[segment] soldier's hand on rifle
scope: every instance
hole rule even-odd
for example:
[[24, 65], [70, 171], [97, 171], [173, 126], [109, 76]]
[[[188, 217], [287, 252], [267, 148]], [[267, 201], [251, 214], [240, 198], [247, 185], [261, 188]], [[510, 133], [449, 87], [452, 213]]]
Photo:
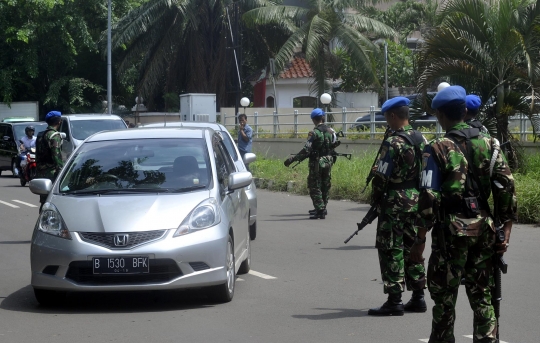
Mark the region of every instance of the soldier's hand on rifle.
[[292, 156], [288, 158], [284, 161], [284, 165], [287, 167], [289, 167], [291, 163], [292, 164], [294, 161]]
[[496, 249], [495, 249], [497, 253], [502, 255], [503, 254], [507, 251], [509, 244], [510, 235], [512, 227], [512, 221], [507, 221], [503, 226], [502, 230], [504, 231], [505, 235], [505, 240], [501, 243], [496, 243]]

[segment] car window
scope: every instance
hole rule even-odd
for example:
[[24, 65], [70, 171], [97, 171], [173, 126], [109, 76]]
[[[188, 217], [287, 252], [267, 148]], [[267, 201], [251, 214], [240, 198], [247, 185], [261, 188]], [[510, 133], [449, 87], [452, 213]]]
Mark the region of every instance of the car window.
[[223, 140], [224, 146], [225, 144], [226, 149], [234, 161], [236, 161], [238, 160], [238, 156], [236, 151], [234, 143], [227, 132], [222, 131]]
[[117, 120], [109, 120], [105, 119], [101, 120], [97, 119], [90, 119], [88, 120], [71, 120], [72, 135], [75, 139], [79, 140], [83, 140], [95, 133], [108, 130], [124, 129], [126, 128], [124, 123], [121, 119]]
[[69, 120], [65, 118], [62, 118], [62, 123], [60, 128], [60, 132], [64, 132], [66, 135], [66, 140], [70, 141], [69, 128]]
[[7, 125], [0, 125], [0, 139], [4, 140], [3, 139], [4, 135], [5, 137], [5, 132]]
[[77, 154], [70, 162], [60, 184], [60, 191], [64, 193], [73, 193], [77, 191], [122, 190], [131, 190], [142, 189], [171, 191], [169, 192], [208, 188], [212, 179], [208, 153], [204, 139], [168, 139], [125, 140], [101, 142], [90, 142], [83, 144]]
[[216, 167], [216, 173], [220, 190], [220, 193], [223, 199], [227, 191], [228, 187], [228, 178], [231, 171], [226, 160], [226, 152], [222, 148], [221, 144], [214, 144], [214, 155]]
[[40, 132], [45, 131], [48, 125], [45, 123], [30, 123], [32, 124], [24, 125], [14, 125], [13, 128], [14, 128], [17, 139], [20, 139], [26, 135], [25, 132], [25, 128], [28, 126], [33, 126], [35, 130], [34, 135], [34, 136], [38, 137], [37, 136]]
[[12, 140], [13, 138], [13, 131], [11, 126], [8, 125], [5, 127], [4, 136], [7, 136], [11, 138]]

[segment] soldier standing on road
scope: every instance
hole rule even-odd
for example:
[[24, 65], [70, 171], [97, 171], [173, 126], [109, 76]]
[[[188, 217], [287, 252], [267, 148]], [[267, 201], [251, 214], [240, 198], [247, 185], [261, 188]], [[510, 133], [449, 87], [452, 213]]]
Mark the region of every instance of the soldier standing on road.
[[309, 162], [308, 166], [309, 170], [307, 185], [309, 189], [309, 193], [314, 206], [314, 210], [310, 211], [310, 219], [325, 219], [327, 212], [326, 208], [329, 192], [331, 185], [331, 178], [332, 158], [331, 153], [333, 136], [330, 130], [324, 123], [324, 113], [322, 109], [316, 107], [311, 114], [311, 118], [315, 127], [308, 135], [308, 139], [303, 149], [297, 154], [288, 158], [283, 162], [286, 167], [296, 161], [300, 162], [309, 157]]
[[[432, 229], [432, 250], [428, 265], [428, 288], [434, 303], [430, 343], [455, 342], [454, 332], [455, 308], [460, 281], [464, 277], [467, 295], [474, 314], [473, 327], [473, 342], [496, 342], [496, 323], [490, 287], [494, 269], [493, 256], [495, 252], [502, 254], [507, 250], [513, 221], [517, 219], [514, 181], [510, 169], [503, 156], [497, 149], [494, 140], [463, 122], [466, 112], [466, 92], [461, 86], [450, 86], [439, 92], [432, 101], [432, 108], [436, 110], [437, 119], [446, 132], [445, 137], [433, 140], [426, 147], [423, 154], [423, 168], [420, 186], [419, 214], [423, 222], [418, 231], [419, 240], [424, 240], [427, 231]], [[501, 243], [495, 243], [495, 220], [500, 222], [505, 233], [505, 240]], [[411, 259], [422, 260], [423, 246], [414, 246], [411, 252]], [[495, 218], [491, 217], [488, 199], [493, 192]]]
[[[61, 154], [62, 139], [59, 131], [57, 131], [60, 126], [62, 121], [60, 112], [56, 111], [51, 111], [46, 115], [45, 120], [47, 122], [48, 126], [44, 132], [39, 134], [36, 144], [36, 164], [38, 177], [50, 179], [53, 183], [64, 165]], [[40, 195], [41, 208], [45, 202], [47, 197], [46, 195]]]
[[[413, 129], [409, 122], [409, 99], [404, 97], [396, 97], [384, 103], [381, 110], [390, 128], [394, 132], [383, 143], [373, 181], [373, 190], [371, 205], [377, 207], [379, 215], [377, 227], [376, 246], [378, 250], [382, 279], [384, 283], [384, 293], [388, 295], [388, 299], [381, 307], [370, 309], [367, 314], [382, 316], [403, 315], [404, 311], [423, 312], [427, 310], [424, 298], [425, 278], [425, 269], [422, 261], [414, 262], [408, 259], [411, 247], [415, 244], [425, 244], [415, 240], [417, 230], [415, 225], [418, 196], [418, 181], [421, 168], [421, 153], [426, 141], [420, 132]], [[411, 300], [404, 306], [401, 299], [406, 285], [407, 289], [414, 291]]]

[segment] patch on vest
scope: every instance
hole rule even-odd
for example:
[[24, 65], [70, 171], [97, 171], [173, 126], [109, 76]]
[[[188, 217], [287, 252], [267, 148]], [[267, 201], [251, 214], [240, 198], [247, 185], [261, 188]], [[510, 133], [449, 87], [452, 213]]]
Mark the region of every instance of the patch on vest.
[[390, 142], [384, 142], [381, 151], [380, 157], [377, 166], [376, 172], [380, 174], [384, 175], [385, 178], [388, 178], [391, 174], [393, 170], [393, 161], [389, 153]]
[[431, 146], [426, 146], [422, 155], [422, 169], [420, 183], [420, 189], [432, 189], [437, 191], [441, 191], [441, 178], [440, 171], [432, 155]]

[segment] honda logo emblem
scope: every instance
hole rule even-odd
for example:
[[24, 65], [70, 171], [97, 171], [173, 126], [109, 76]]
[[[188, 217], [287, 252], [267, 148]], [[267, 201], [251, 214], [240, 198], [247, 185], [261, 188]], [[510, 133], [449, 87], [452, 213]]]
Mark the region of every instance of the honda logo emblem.
[[127, 246], [128, 244], [129, 239], [129, 235], [127, 234], [118, 234], [114, 236], [114, 245], [118, 247], [120, 247]]

